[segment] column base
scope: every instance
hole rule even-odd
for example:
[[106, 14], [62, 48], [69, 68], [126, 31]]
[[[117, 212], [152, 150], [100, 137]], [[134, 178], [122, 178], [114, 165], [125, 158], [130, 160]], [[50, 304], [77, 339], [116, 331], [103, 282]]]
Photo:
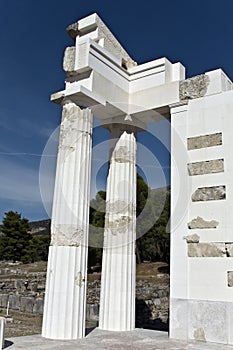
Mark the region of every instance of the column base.
[[87, 248], [83, 247], [51, 246], [49, 252], [49, 257], [47, 271], [46, 292], [45, 296], [44, 311], [42, 331], [42, 337], [59, 340], [84, 338], [85, 334], [85, 323], [86, 301], [86, 274], [85, 270], [87, 253]]

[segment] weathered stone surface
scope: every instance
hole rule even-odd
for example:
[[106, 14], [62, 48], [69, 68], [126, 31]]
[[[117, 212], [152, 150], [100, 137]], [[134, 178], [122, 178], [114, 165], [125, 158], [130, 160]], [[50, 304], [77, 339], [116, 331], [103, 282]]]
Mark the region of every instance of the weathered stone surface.
[[[154, 281], [150, 280], [139, 280], [136, 284], [137, 308], [136, 318], [137, 320], [137, 325], [141, 327], [147, 326], [152, 329], [162, 325], [158, 325], [156, 320], [161, 319], [160, 323], [163, 322], [162, 326], [166, 328], [168, 318], [169, 298], [169, 283], [161, 285]], [[13, 306], [14, 309], [25, 310], [24, 312], [33, 312], [33, 314], [38, 314], [42, 315], [43, 313], [44, 298], [41, 295], [40, 297], [21, 294], [17, 295], [13, 294], [0, 294], [0, 307], [6, 308], [9, 296], [11, 296], [11, 301], [9, 307], [11, 310]], [[97, 279], [93, 281], [88, 281], [87, 290], [87, 298], [86, 317], [87, 321], [98, 321], [99, 313], [100, 289], [100, 280]], [[17, 299], [19, 303], [18, 307], [15, 307]], [[21, 298], [24, 305], [21, 308]], [[29, 306], [25, 306], [28, 302], [29, 297]]]
[[192, 196], [192, 200], [193, 202], [202, 201], [219, 200], [222, 200], [226, 198], [226, 187], [223, 185], [221, 186], [205, 187], [199, 188], [194, 192]]
[[208, 76], [203, 74], [180, 82], [179, 88], [180, 100], [185, 100], [199, 98], [205, 96], [210, 81]]
[[188, 246], [188, 256], [191, 257], [226, 257], [226, 252], [225, 243], [189, 243]]
[[78, 36], [77, 35], [81, 36], [91, 32], [89, 31], [96, 31], [97, 36], [95, 40], [101, 40], [102, 38], [102, 44], [105, 49], [109, 52], [116, 57], [122, 59], [125, 63], [130, 62], [130, 67], [132, 64], [136, 66], [136, 62], [134, 62], [125, 50], [107, 27], [103, 22], [98, 15], [94, 14], [89, 17], [93, 16], [92, 19], [92, 28], [89, 27], [91, 26], [83, 27], [82, 26], [82, 30], [79, 30], [79, 21], [70, 25], [67, 27], [67, 31], [72, 38], [74, 39]]
[[224, 172], [224, 160], [222, 159], [215, 159], [217, 160], [212, 160], [199, 162], [191, 163], [188, 164], [188, 171], [190, 176], [207, 174], [214, 173]]
[[125, 215], [132, 212], [136, 212], [136, 207], [134, 203], [132, 202], [130, 203], [126, 201], [117, 199], [119, 200], [111, 201], [107, 201], [106, 204], [106, 211], [108, 212], [110, 211], [111, 213], [116, 214], [121, 213], [119, 214]]
[[110, 234], [114, 235], [123, 234], [129, 230], [132, 229], [132, 218], [129, 216], [122, 216], [117, 219], [113, 221], [111, 221], [107, 218], [110, 216], [106, 215], [106, 219], [105, 230], [105, 234]]
[[135, 156], [126, 146], [122, 146], [114, 150], [112, 155], [111, 162], [114, 162], [125, 163], [129, 162], [134, 163], [135, 161]]
[[228, 285], [229, 287], [233, 287], [233, 271], [228, 271], [227, 274]]
[[7, 307], [7, 304], [9, 299], [9, 295], [7, 294], [0, 294], [0, 307], [5, 308]]
[[203, 328], [198, 328], [194, 330], [194, 334], [193, 336], [195, 340], [202, 341], [206, 342], [205, 333]]
[[38, 288], [37, 282], [33, 282], [30, 284], [30, 288], [32, 292], [37, 292]]
[[76, 22], [74, 23], [69, 25], [66, 29], [69, 35], [74, 39], [75, 39], [79, 32], [78, 29], [78, 22]]
[[[108, 232], [114, 235], [119, 233], [120, 234], [124, 233], [128, 230], [131, 229], [132, 222], [132, 218], [131, 217], [133, 212], [136, 216], [136, 206], [133, 202], [129, 202], [122, 200], [117, 200], [115, 201], [107, 201], [106, 204], [106, 212], [105, 229], [110, 231], [108, 231]], [[111, 213], [111, 215], [108, 214]]]
[[22, 289], [23, 285], [23, 284], [22, 280], [16, 280], [15, 283], [15, 288], [18, 290]]
[[187, 141], [187, 146], [188, 150], [192, 150], [197, 149], [211, 147], [215, 146], [222, 145], [222, 133], [213, 133], [215, 134], [210, 134], [193, 137], [188, 138]]
[[[228, 329], [227, 325], [229, 321], [229, 303], [227, 302], [210, 301], [196, 300], [192, 300], [188, 302], [188, 315], [186, 320], [188, 329], [188, 333], [189, 339], [193, 339], [201, 341], [213, 342], [220, 343], [227, 343]], [[216, 348], [222, 348], [220, 346]]]
[[98, 321], [99, 319], [99, 305], [97, 304], [90, 304], [88, 305], [89, 309], [89, 319], [94, 321]]
[[21, 300], [20, 311], [23, 312], [33, 313], [34, 299], [33, 297], [21, 297]]
[[43, 313], [44, 299], [42, 298], [36, 298], [34, 302], [33, 309], [33, 314], [40, 314], [42, 315]]
[[184, 239], [185, 239], [187, 243], [199, 243], [200, 237], [196, 234], [192, 234], [194, 235], [189, 235], [184, 237]]
[[57, 246], [76, 246], [76, 247], [80, 246], [80, 244], [84, 234], [82, 229], [78, 228], [73, 225], [70, 225], [63, 224], [55, 226], [52, 232], [52, 239], [51, 244]]
[[63, 68], [65, 72], [67, 72], [68, 75], [72, 75], [74, 73], [75, 67], [75, 53], [76, 49], [75, 46], [73, 47], [68, 47], [65, 49], [63, 61]]
[[204, 220], [203, 218], [198, 216], [198, 217], [194, 219], [188, 223], [188, 228], [191, 229], [203, 229], [216, 228], [218, 226], [219, 222], [214, 220], [208, 221]]
[[20, 300], [20, 296], [18, 295], [13, 294], [15, 295], [9, 295], [9, 307], [10, 309], [19, 310], [20, 308], [21, 301]]
[[228, 257], [233, 257], [233, 243], [226, 243], [226, 253]]

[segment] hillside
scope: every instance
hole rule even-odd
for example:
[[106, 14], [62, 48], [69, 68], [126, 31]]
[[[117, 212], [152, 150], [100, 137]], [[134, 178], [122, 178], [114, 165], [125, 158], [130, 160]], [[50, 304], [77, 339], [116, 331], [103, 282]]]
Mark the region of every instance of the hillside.
[[42, 220], [31, 222], [30, 221], [30, 225], [32, 228], [30, 232], [33, 234], [31, 235], [48, 235], [50, 234], [51, 220], [49, 219], [44, 219], [46, 220]]

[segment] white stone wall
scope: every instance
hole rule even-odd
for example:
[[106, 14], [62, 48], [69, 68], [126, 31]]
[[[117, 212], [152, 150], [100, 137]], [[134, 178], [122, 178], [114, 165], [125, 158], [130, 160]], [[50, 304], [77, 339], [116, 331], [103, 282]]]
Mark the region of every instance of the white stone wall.
[[[186, 102], [181, 106], [175, 106], [171, 107], [172, 143], [171, 151], [172, 157], [172, 211], [171, 240], [171, 295], [170, 318], [170, 336], [176, 338], [203, 340], [213, 342], [233, 344], [233, 319], [232, 315], [233, 301], [233, 293], [230, 274], [228, 272], [233, 270], [233, 258], [229, 249], [233, 240], [232, 228], [233, 224], [233, 186], [232, 182], [233, 174], [233, 162], [232, 158], [233, 140], [232, 136], [233, 124], [233, 92], [230, 85], [226, 91], [225, 75], [218, 71], [209, 73], [210, 80], [206, 95]], [[182, 140], [186, 155], [181, 159], [179, 145]], [[196, 243], [188, 243], [190, 239], [184, 240], [185, 235], [196, 238]], [[186, 203], [183, 213], [176, 206], [180, 203]], [[192, 227], [191, 222], [200, 222], [200, 226]]]

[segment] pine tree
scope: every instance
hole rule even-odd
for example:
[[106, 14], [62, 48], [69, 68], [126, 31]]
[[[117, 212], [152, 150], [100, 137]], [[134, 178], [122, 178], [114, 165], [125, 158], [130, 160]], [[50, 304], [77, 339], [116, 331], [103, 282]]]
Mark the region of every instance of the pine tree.
[[16, 212], [10, 211], [6, 213], [1, 226], [2, 235], [0, 237], [0, 260], [12, 260], [13, 262], [20, 261], [24, 261], [24, 258], [27, 254], [27, 250], [30, 245], [30, 240], [32, 239], [32, 235], [30, 233], [31, 228], [27, 219], [20, 216], [22, 215]]

